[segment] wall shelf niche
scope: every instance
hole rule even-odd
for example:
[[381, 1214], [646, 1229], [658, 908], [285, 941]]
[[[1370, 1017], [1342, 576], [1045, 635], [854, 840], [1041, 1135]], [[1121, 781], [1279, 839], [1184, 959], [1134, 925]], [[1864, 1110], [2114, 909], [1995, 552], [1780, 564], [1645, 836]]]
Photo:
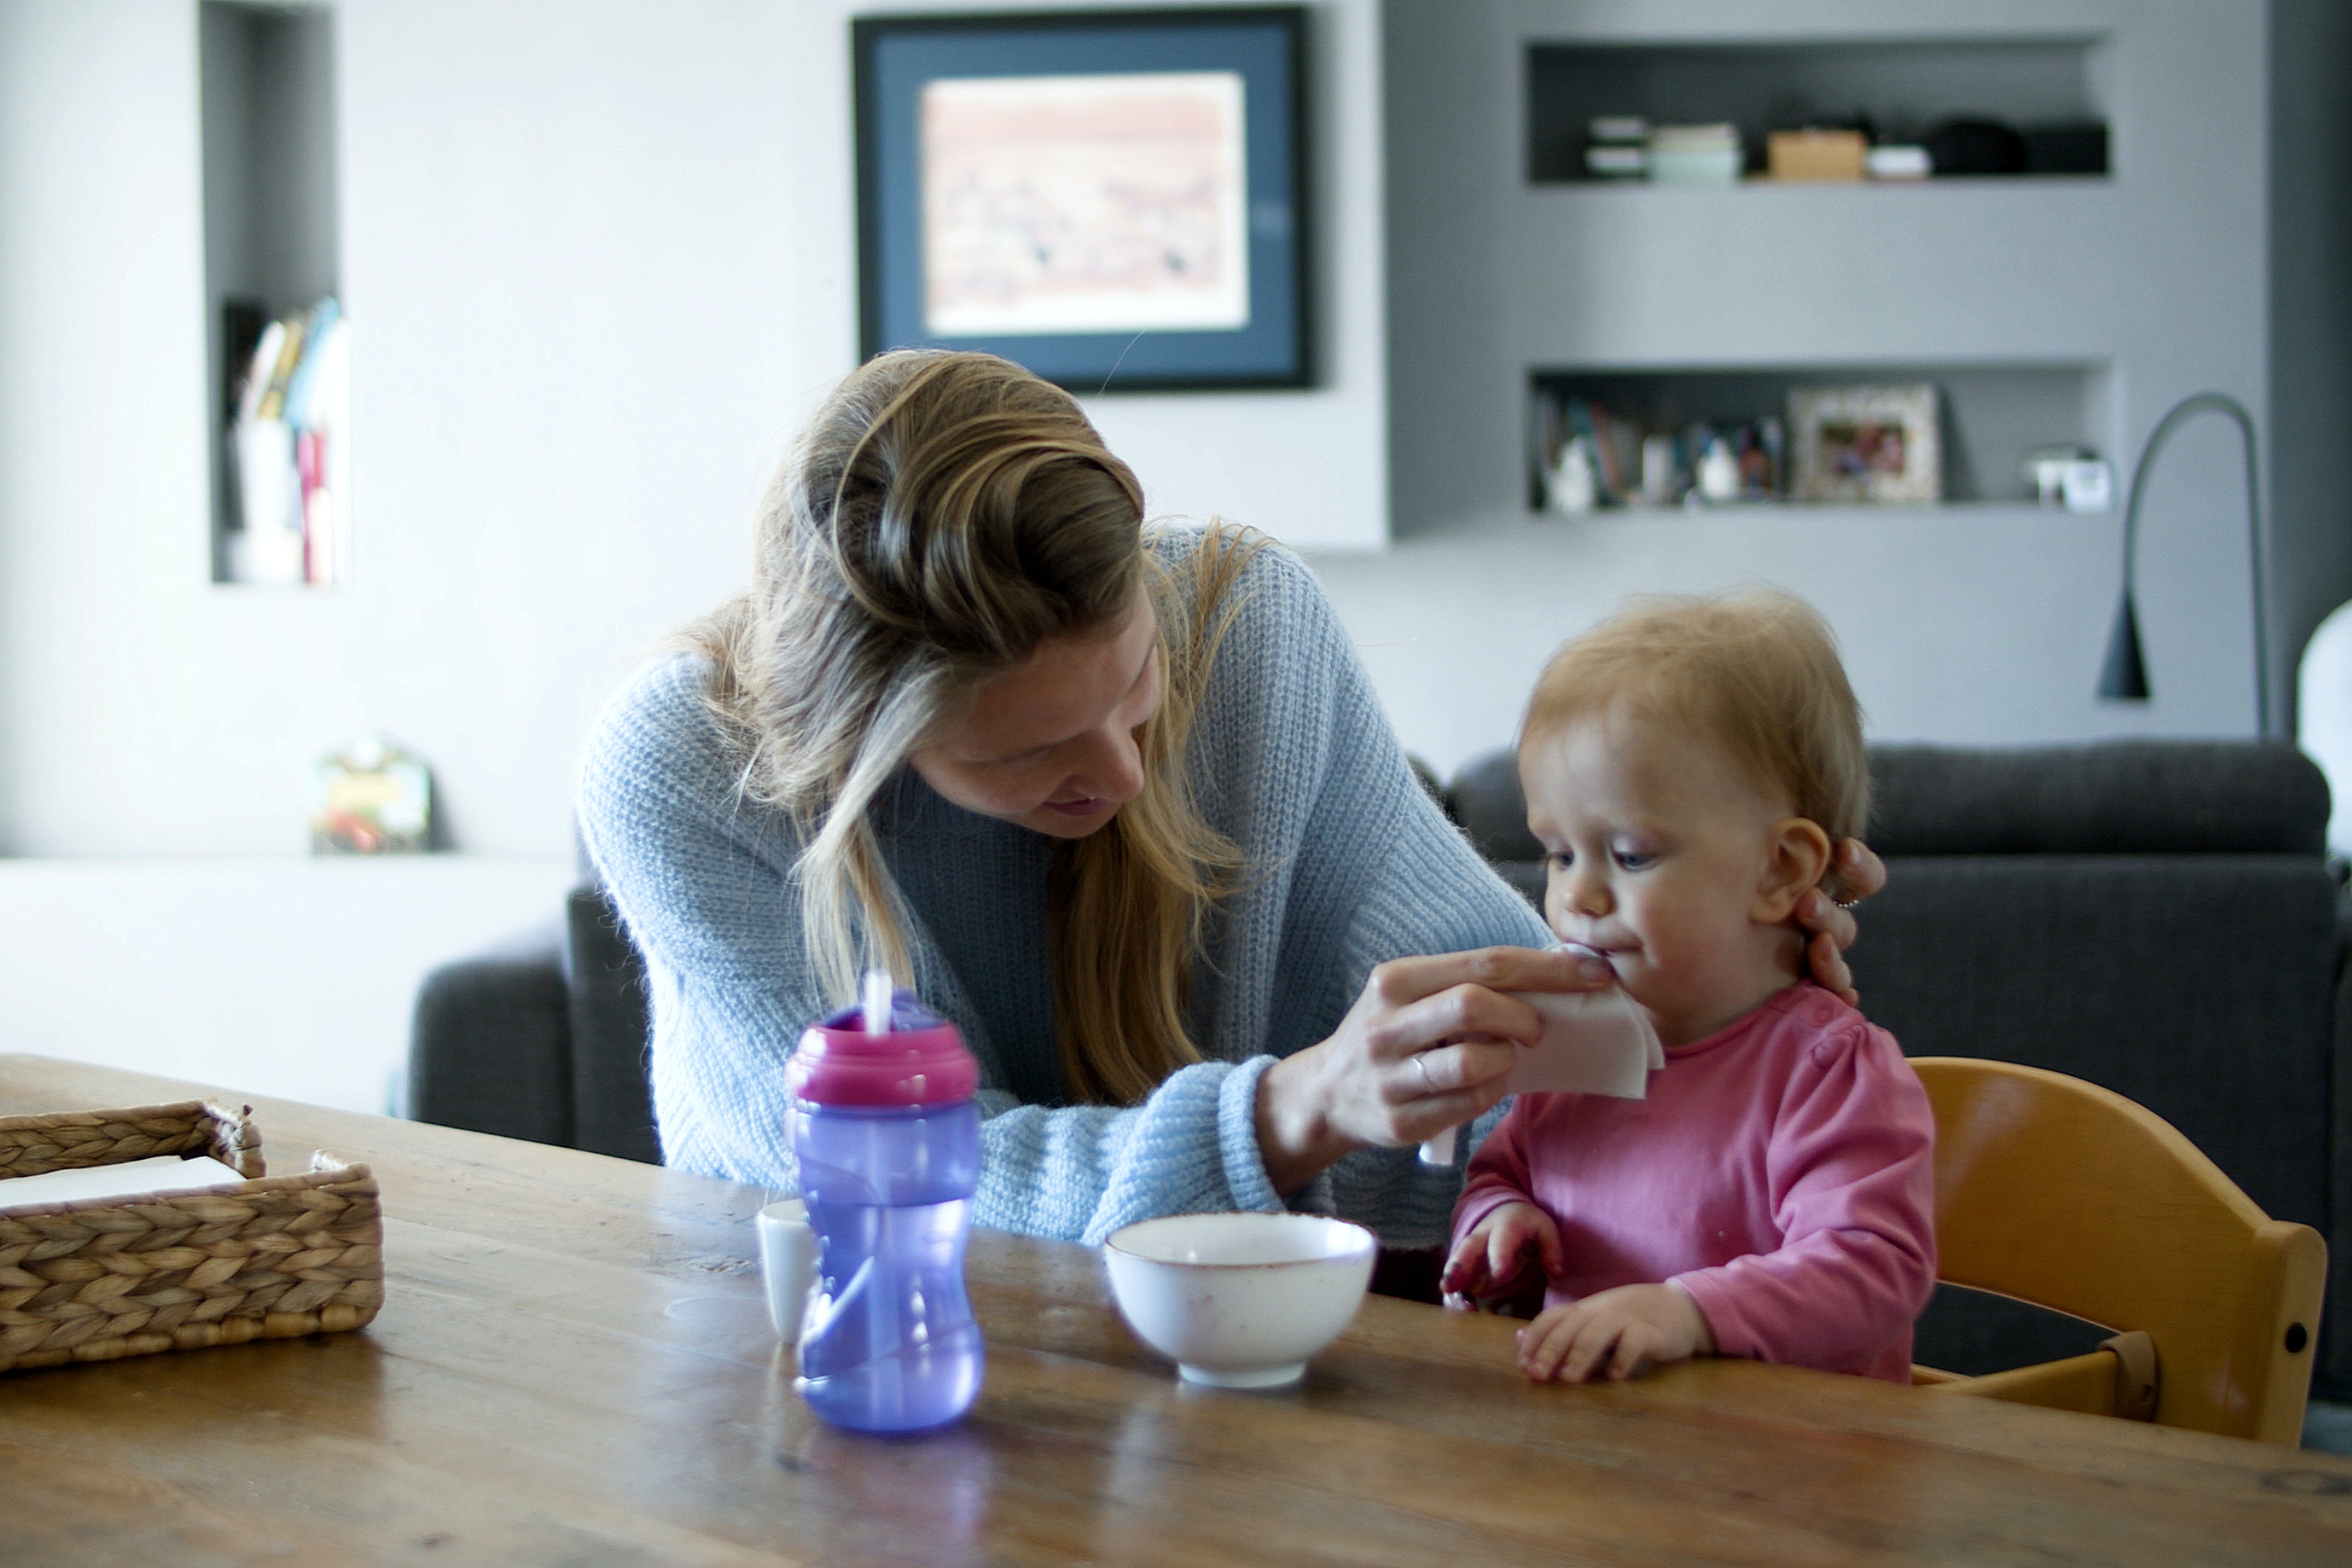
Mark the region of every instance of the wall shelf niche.
[[[1682, 437], [1696, 426], [1725, 430], [1786, 416], [1790, 391], [1798, 388], [1929, 386], [1936, 388], [1942, 500], [1902, 510], [1917, 512], [1960, 508], [2031, 506], [2037, 497], [2022, 468], [2036, 448], [2072, 445], [2106, 456], [2113, 447], [2112, 370], [2104, 362], [1987, 364], [1853, 363], [1829, 365], [1536, 368], [1528, 373], [1528, 506], [1545, 509], [1544, 469], [1553, 458], [1562, 425], [1557, 414], [1573, 400], [1598, 406], [1638, 436]], [[1853, 510], [1853, 503], [1792, 503], [1781, 473], [1775, 494], [1741, 502], [1789, 510]], [[1659, 507], [1603, 510], [1621, 515], [1658, 514]]]
[[2016, 39], [1919, 39], [1814, 42], [1710, 40], [1666, 43], [1532, 40], [1525, 47], [1526, 177], [1531, 184], [1596, 183], [1584, 162], [1589, 125], [1598, 116], [1638, 117], [1653, 124], [1731, 123], [1738, 126], [1750, 174], [1762, 168], [1768, 132], [1816, 121], [1865, 119], [1883, 141], [1915, 142], [1941, 121], [1962, 117], [1990, 118], [2021, 131], [2108, 121], [2108, 44], [2098, 37], [2063, 36]]
[[[236, 396], [258, 343], [272, 321], [309, 315], [339, 295], [334, 15], [325, 4], [247, 4], [236, 0], [201, 0], [198, 10], [208, 398], [208, 448], [212, 455], [210, 574], [215, 584], [253, 582], [327, 585], [339, 578], [342, 551], [330, 549], [323, 522], [313, 542], [306, 517], [312, 483], [301, 475], [294, 430], [236, 433]], [[281, 437], [291, 477], [257, 490], [240, 476], [240, 453], [251, 466]], [[245, 515], [266, 505], [273, 516], [266, 542], [258, 521]]]

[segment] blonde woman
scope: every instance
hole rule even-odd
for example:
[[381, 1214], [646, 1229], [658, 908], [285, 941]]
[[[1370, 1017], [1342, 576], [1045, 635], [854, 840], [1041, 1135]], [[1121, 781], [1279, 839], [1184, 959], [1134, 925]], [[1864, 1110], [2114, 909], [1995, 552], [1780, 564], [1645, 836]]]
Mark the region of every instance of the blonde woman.
[[[1372, 1224], [1391, 1247], [1442, 1246], [1460, 1173], [1419, 1165], [1414, 1144], [1496, 1104], [1515, 1047], [1536, 1037], [1536, 1014], [1508, 992], [1593, 988], [1609, 972], [1550, 952], [1543, 921], [1486, 867], [1415, 784], [1332, 610], [1297, 560], [1244, 530], [1143, 527], [1140, 488], [1064, 392], [986, 355], [904, 351], [862, 366], [830, 396], [762, 502], [752, 588], [689, 633], [690, 649], [643, 671], [600, 719], [584, 765], [580, 815], [591, 850], [646, 960], [652, 995], [652, 1082], [667, 1163], [772, 1188], [794, 1181], [782, 1133], [783, 1066], [805, 1024], [848, 1000], [861, 967], [883, 963], [961, 1027], [981, 1065], [986, 1158], [974, 1215], [983, 1225], [1090, 1242], [1139, 1217], [1192, 1210], [1322, 1208]], [[1851, 920], [1816, 895], [1816, 972], [1841, 986]]]

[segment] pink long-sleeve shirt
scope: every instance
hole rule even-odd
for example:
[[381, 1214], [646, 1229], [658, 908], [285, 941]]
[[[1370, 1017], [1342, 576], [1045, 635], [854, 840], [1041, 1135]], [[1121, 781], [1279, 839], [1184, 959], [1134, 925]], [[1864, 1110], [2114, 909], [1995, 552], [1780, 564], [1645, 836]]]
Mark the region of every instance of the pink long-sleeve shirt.
[[1522, 1094], [1472, 1160], [1453, 1226], [1455, 1243], [1503, 1203], [1531, 1202], [1555, 1220], [1564, 1247], [1566, 1272], [1548, 1282], [1547, 1307], [1630, 1283], [1675, 1282], [1699, 1305], [1721, 1353], [1908, 1382], [1913, 1322], [1933, 1287], [1932, 1113], [1924, 1090], [1891, 1036], [1828, 992], [1808, 983], [1790, 986], [1714, 1035], [1672, 1050], [1641, 1101], [1583, 1094]]

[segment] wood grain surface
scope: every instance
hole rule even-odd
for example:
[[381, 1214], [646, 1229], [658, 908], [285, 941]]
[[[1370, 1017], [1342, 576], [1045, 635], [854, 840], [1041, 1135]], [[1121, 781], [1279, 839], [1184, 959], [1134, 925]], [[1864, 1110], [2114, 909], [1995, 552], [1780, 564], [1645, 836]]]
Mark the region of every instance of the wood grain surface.
[[[386, 1305], [367, 1331], [0, 1376], [0, 1562], [14, 1564], [249, 1563], [752, 1564], [1048, 1563], [1174, 1564], [1966, 1563], [2352, 1563], [2352, 1460], [2234, 1440], [1732, 1361], [1691, 1363], [1621, 1386], [1529, 1386], [1510, 1368], [1510, 1324], [1375, 1297], [1297, 1388], [1267, 1395], [1189, 1390], [1117, 1320], [1096, 1255], [1078, 1247], [975, 1232], [969, 1271], [990, 1354], [985, 1391], [965, 1422], [926, 1438], [880, 1441], [824, 1428], [793, 1393], [791, 1357], [768, 1330], [751, 1247], [759, 1190], [570, 1151], [270, 1100], [251, 1100], [272, 1170], [320, 1149], [374, 1166], [386, 1209]], [[23, 1056], [0, 1057], [0, 1115], [150, 1103], [235, 1091]]]

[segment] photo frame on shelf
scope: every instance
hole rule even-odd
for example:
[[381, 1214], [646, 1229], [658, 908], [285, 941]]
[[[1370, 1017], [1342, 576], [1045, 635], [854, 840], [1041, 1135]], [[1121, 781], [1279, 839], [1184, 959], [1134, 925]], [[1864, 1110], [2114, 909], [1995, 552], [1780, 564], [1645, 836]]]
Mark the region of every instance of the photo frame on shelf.
[[1791, 479], [1790, 499], [1801, 502], [1850, 502], [1933, 505], [1943, 500], [1937, 392], [1933, 384], [1795, 388], [1788, 393]]
[[904, 345], [961, 348], [998, 353], [1074, 392], [1306, 386], [1313, 384], [1306, 89], [1306, 7], [868, 16], [854, 22], [862, 358]]

